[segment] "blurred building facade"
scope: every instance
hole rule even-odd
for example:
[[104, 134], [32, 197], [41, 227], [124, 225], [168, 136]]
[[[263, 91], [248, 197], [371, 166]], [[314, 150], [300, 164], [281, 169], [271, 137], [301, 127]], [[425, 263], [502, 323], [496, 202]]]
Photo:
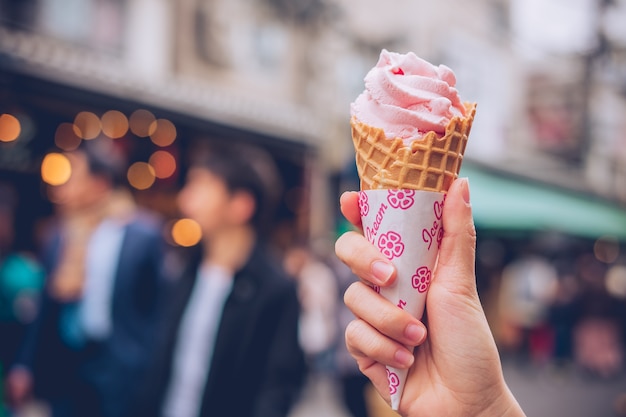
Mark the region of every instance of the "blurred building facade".
[[302, 0], [268, 0], [252, 3], [239, 0], [99, 0], [79, 1], [57, 0], [1, 0], [0, 6], [2, 69], [52, 81], [75, 88], [161, 108], [206, 120], [307, 144], [320, 150], [322, 168], [338, 170], [352, 156], [347, 124], [349, 104], [362, 89], [362, 79], [382, 48], [400, 51], [413, 50], [425, 58], [454, 68], [465, 99], [479, 102], [479, 111], [467, 157], [569, 188], [596, 194], [626, 205], [626, 140], [623, 116], [626, 111], [626, 36], [619, 23], [626, 15], [624, 0], [578, 0], [574, 3], [560, 1], [482, 0], [469, 7], [459, 0], [437, 2], [397, 0], [392, 6], [374, 1]]

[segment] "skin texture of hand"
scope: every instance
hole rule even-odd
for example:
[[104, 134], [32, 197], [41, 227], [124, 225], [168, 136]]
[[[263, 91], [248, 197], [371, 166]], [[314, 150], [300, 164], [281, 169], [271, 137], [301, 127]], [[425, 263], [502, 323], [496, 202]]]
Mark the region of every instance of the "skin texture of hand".
[[[436, 271], [427, 296], [425, 324], [386, 300], [367, 284], [390, 285], [396, 278], [396, 273], [390, 262], [358, 232], [347, 232], [336, 241], [336, 255], [364, 281], [352, 284], [345, 293], [344, 300], [357, 318], [346, 328], [346, 343], [351, 354], [356, 359], [360, 369], [371, 381], [380, 394], [389, 402], [390, 398], [385, 365], [410, 369], [399, 409], [400, 414], [409, 417], [436, 416], [525, 416], [503, 379], [499, 355], [480, 302], [476, 288], [474, 267], [476, 238], [469, 199], [469, 185], [465, 178], [454, 182], [446, 198], [443, 216], [444, 233]], [[342, 213], [353, 225], [360, 226], [357, 192], [347, 192], [341, 198]], [[404, 346], [418, 346], [413, 352]]]

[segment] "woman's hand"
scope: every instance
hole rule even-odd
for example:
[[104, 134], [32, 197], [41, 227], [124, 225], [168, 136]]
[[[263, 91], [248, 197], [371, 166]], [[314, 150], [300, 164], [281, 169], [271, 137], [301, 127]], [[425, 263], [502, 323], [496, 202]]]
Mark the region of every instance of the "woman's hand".
[[[499, 355], [476, 290], [474, 265], [476, 237], [469, 200], [469, 187], [466, 178], [454, 182], [447, 195], [443, 215], [444, 233], [435, 274], [427, 296], [426, 309], [428, 336], [424, 324], [376, 293], [368, 284], [389, 285], [397, 278], [394, 266], [358, 232], [347, 232], [336, 241], [336, 255], [364, 281], [352, 284], [345, 293], [344, 300], [357, 318], [346, 329], [346, 342], [349, 350], [363, 372], [386, 401], [390, 399], [385, 365], [401, 368], [410, 368], [399, 409], [400, 414], [411, 417], [428, 416], [524, 416], [523, 412], [510, 392], [503, 378]], [[341, 199], [341, 210], [345, 217], [356, 226], [360, 226], [357, 192], [344, 193]], [[419, 346], [413, 351], [404, 346]]]

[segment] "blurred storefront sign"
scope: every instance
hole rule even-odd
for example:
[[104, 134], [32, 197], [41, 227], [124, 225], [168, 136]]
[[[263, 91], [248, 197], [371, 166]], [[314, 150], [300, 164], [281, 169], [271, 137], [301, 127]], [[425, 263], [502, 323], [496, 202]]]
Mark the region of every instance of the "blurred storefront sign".
[[[293, 197], [289, 202], [283, 197], [277, 208], [277, 240], [289, 241], [306, 237], [309, 232], [310, 215], [308, 189], [308, 170], [316, 151], [297, 131], [298, 122], [288, 127], [293, 120], [282, 123], [274, 113], [274, 108], [240, 98], [211, 94], [182, 83], [166, 84], [160, 89], [150, 89], [146, 86], [130, 85], [128, 80], [110, 79], [97, 72], [88, 72], [79, 75], [50, 66], [3, 55], [0, 49], [0, 116], [4, 115], [0, 130], [0, 181], [14, 185], [20, 192], [20, 201], [34, 201], [30, 209], [21, 211], [18, 227], [26, 238], [25, 247], [34, 247], [32, 226], [52, 212], [41, 182], [40, 169], [43, 157], [51, 151], [66, 150], [75, 147], [74, 138], [79, 141], [102, 137], [110, 138], [122, 149], [131, 165], [127, 177], [139, 203], [169, 217], [176, 215], [175, 196], [185, 174], [189, 154], [196, 143], [236, 142], [253, 144], [266, 149], [274, 156], [283, 180], [284, 193]], [[134, 123], [140, 113], [152, 116], [144, 132], [139, 132]], [[133, 176], [136, 167], [151, 167], [149, 180]], [[17, 137], [12, 132], [15, 119], [20, 123]], [[294, 197], [294, 190], [306, 190]], [[264, 119], [264, 123], [253, 122], [258, 118]], [[292, 114], [286, 109], [286, 119]]]
[[[582, 87], [576, 79], [569, 79], [563, 75], [535, 73], [529, 76], [527, 92], [527, 114], [531, 128], [533, 144], [537, 149], [550, 154], [556, 157], [571, 161], [581, 160], [585, 149], [581, 139], [582, 119], [585, 106]], [[576, 67], [573, 63], [570, 67]]]
[[594, 238], [609, 235], [621, 240], [626, 239], [626, 208], [618, 206], [617, 204], [595, 198], [589, 195], [575, 193], [537, 182], [494, 171], [466, 161], [460, 173], [470, 179], [472, 193], [472, 203], [476, 225], [480, 228], [507, 231], [555, 231], [581, 237]]

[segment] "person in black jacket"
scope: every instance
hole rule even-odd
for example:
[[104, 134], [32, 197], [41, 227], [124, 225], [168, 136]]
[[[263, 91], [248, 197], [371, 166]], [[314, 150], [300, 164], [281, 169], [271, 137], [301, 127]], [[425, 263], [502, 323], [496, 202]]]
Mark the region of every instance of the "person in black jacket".
[[57, 208], [57, 217], [43, 251], [42, 262], [47, 273], [45, 287], [42, 293], [38, 316], [28, 329], [17, 359], [7, 374], [7, 392], [12, 405], [17, 408], [32, 395], [48, 402], [53, 417], [126, 417], [136, 385], [146, 368], [148, 352], [154, 343], [157, 310], [159, 302], [161, 261], [164, 247], [160, 224], [153, 215], [139, 210], [135, 205], [130, 194], [121, 184], [125, 167], [123, 156], [111, 142], [102, 137], [82, 144], [77, 150], [64, 153], [71, 165], [71, 177], [65, 184], [50, 188], [50, 193]]
[[222, 416], [236, 417], [283, 417], [287, 415], [303, 384], [305, 369], [304, 356], [298, 342], [299, 305], [295, 285], [280, 268], [280, 263], [271, 256], [265, 243], [264, 227], [270, 224], [271, 208], [275, 201], [272, 188], [277, 186], [275, 168], [268, 154], [256, 148], [231, 146], [203, 152], [197, 151], [178, 199], [179, 206], [183, 215], [196, 221], [202, 230], [202, 241], [181, 275], [175, 282], [176, 290], [165, 319], [164, 336], [154, 368], [146, 383], [146, 393], [138, 405], [136, 415], [174, 417]]

